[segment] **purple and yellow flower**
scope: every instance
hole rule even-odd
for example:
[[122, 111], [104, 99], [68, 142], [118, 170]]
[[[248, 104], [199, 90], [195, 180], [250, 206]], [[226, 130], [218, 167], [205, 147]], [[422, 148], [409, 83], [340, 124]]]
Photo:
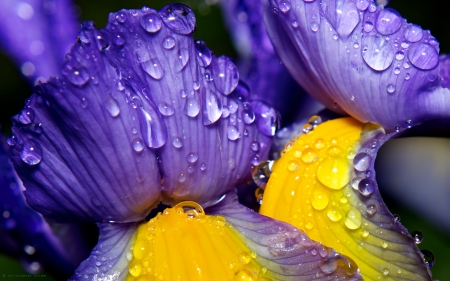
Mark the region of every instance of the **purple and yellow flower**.
[[[284, 0], [263, 2], [241, 1], [224, 3], [225, 10], [240, 16], [240, 22], [230, 19], [230, 25], [247, 27], [247, 59], [238, 67], [227, 57], [214, 55], [204, 42], [192, 40], [197, 21], [192, 11], [182, 4], [171, 4], [158, 11], [148, 8], [111, 13], [104, 29], [96, 29], [91, 22], [83, 23], [76, 42], [65, 57], [60, 74], [38, 84], [22, 111], [13, 118], [12, 137], [8, 140], [11, 160], [26, 189], [24, 193], [29, 206], [49, 220], [59, 222], [95, 222], [100, 230], [99, 240], [89, 257], [79, 265], [70, 280], [379, 280], [431, 280], [429, 265], [410, 234], [389, 211], [381, 198], [375, 178], [374, 161], [379, 148], [388, 139], [423, 121], [448, 117], [450, 101], [447, 96], [445, 58], [440, 59], [436, 39], [416, 25], [409, 24], [393, 9], [380, 7], [370, 0], [343, 1]], [[272, 105], [285, 112], [300, 108], [288, 95], [299, 96], [299, 89], [292, 90], [287, 72], [311, 95], [330, 109], [351, 116], [323, 122], [319, 116], [312, 116], [302, 128], [300, 137], [289, 133], [279, 160], [266, 161], [279, 125], [279, 115]], [[252, 167], [261, 201], [260, 215], [239, 203], [235, 188], [250, 183]], [[154, 211], [162, 202], [167, 208], [155, 215]], [[235, 28], [236, 39], [243, 36]], [[276, 53], [286, 67], [279, 64]]]

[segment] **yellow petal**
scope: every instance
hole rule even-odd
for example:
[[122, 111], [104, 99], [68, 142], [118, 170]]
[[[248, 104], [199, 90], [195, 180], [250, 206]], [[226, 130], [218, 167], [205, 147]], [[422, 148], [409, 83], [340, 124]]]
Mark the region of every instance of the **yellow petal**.
[[237, 231], [222, 217], [205, 215], [202, 208], [196, 203], [188, 201], [179, 204], [172, 208], [166, 210], [138, 228], [136, 239], [132, 248], [130, 256], [129, 273], [126, 280], [212, 280], [240, 280], [244, 281], [261, 280], [271, 280], [264, 277], [266, 270], [255, 261], [256, 254], [250, 250], [244, 242], [242, 235]]
[[[387, 209], [381, 199], [374, 177], [374, 171], [369, 169], [380, 143], [385, 139], [378, 140], [383, 133], [382, 129], [372, 124], [365, 125], [363, 131], [363, 124], [351, 118], [343, 118], [323, 123], [310, 132], [301, 136], [285, 150], [283, 156], [273, 164], [272, 173], [265, 189], [260, 213], [279, 220], [287, 222], [305, 231], [310, 238], [320, 242], [353, 259], [359, 267], [364, 280], [429, 280], [428, 272], [414, 243], [403, 227], [393, 220], [393, 216]], [[372, 143], [366, 144], [369, 139]]]

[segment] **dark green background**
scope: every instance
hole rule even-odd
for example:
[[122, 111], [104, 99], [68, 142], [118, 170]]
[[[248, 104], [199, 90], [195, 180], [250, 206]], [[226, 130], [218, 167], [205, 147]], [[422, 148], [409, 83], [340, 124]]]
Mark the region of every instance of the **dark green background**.
[[[431, 225], [418, 214], [401, 206], [387, 197], [386, 202], [392, 212], [401, 216], [401, 222], [411, 231], [418, 229], [424, 233], [425, 239], [419, 248], [431, 250], [435, 255], [437, 264], [432, 268], [433, 278], [441, 281], [450, 280], [450, 233], [445, 233], [437, 226]], [[446, 1], [442, 0], [393, 0], [390, 6], [397, 9], [410, 22], [420, 24], [423, 29], [430, 29], [441, 45], [441, 53], [450, 52], [450, 19], [448, 10], [444, 9]], [[200, 0], [192, 0], [188, 1], [178, 1], [192, 7], [197, 17], [197, 30], [194, 34], [195, 38], [204, 40], [207, 44], [217, 55], [223, 54], [235, 57], [236, 53], [232, 46], [228, 35], [222, 24], [220, 10], [217, 6], [209, 6]], [[20, 73], [6, 57], [0, 54], [0, 122], [3, 126], [3, 132], [8, 133], [10, 125], [9, 117], [18, 113], [23, 106], [23, 101], [32, 93]], [[97, 28], [105, 26], [109, 12], [119, 10], [123, 8], [139, 8], [145, 5], [156, 9], [160, 8], [171, 1], [114, 0], [77, 0], [76, 4], [82, 20], [95, 20]], [[3, 274], [26, 274], [21, 268], [18, 262], [5, 256], [0, 255], [0, 281]], [[47, 275], [36, 280], [55, 280]], [[10, 280], [20, 280], [29, 278], [13, 278]]]

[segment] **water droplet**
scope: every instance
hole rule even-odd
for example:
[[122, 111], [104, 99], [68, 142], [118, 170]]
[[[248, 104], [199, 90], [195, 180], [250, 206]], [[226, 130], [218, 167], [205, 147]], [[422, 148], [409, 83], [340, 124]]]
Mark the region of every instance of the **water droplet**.
[[178, 51], [177, 55], [179, 64], [178, 63], [177, 70], [180, 71], [187, 65], [187, 64], [189, 60], [189, 51], [185, 48], [180, 48]]
[[386, 241], [382, 241], [381, 245], [382, 247], [382, 248], [386, 249], [388, 247], [388, 243]]
[[403, 20], [399, 13], [393, 9], [389, 8], [385, 8], [385, 9], [380, 10], [376, 16], [375, 26], [378, 32], [383, 35], [389, 35], [394, 33], [399, 30], [403, 22]]
[[363, 178], [357, 177], [353, 178], [351, 181], [351, 185], [354, 190], [358, 190], [359, 188], [359, 184], [362, 179]]
[[377, 212], [377, 208], [375, 204], [369, 204], [366, 209], [367, 214], [371, 216], [375, 214]]
[[358, 189], [361, 194], [365, 196], [369, 196], [370, 195], [374, 192], [375, 188], [376, 185], [374, 181], [368, 178], [366, 178], [361, 180], [358, 186]]
[[363, 238], [367, 238], [369, 235], [370, 234], [369, 231], [365, 230], [363, 230], [363, 233], [362, 231], [361, 235]]
[[342, 214], [339, 210], [335, 208], [332, 208], [327, 211], [327, 217], [332, 221], [336, 222], [342, 219]]
[[280, 116], [276, 110], [264, 102], [260, 101], [253, 101], [249, 104], [251, 108], [255, 114], [256, 118], [256, 123], [258, 128], [261, 133], [267, 136], [274, 136], [279, 128], [280, 126]]
[[140, 22], [141, 25], [147, 32], [154, 33], [160, 30], [162, 25], [162, 22], [160, 17], [157, 13], [152, 11], [152, 12], [148, 14], [141, 17]]
[[186, 174], [183, 172], [181, 172], [178, 176], [178, 182], [182, 183], [183, 182], [186, 180]]
[[291, 25], [295, 28], [299, 27], [298, 26], [298, 21], [294, 21], [296, 20], [292, 21]]
[[125, 43], [125, 39], [119, 34], [117, 34], [113, 36], [113, 43], [117, 45], [117, 46], [121, 46]]
[[405, 29], [405, 39], [409, 41], [410, 42], [417, 42], [421, 40], [423, 36], [423, 32], [420, 26], [413, 24], [409, 24]]
[[262, 162], [258, 165], [252, 168], [252, 177], [256, 185], [260, 186], [264, 186], [268, 181], [271, 173], [272, 173], [272, 168], [274, 161], [265, 161], [263, 162]]
[[427, 250], [421, 250], [421, 252], [423, 255], [424, 262], [430, 267], [432, 267], [434, 264], [435, 260], [434, 255], [431, 251]]
[[138, 115], [139, 122], [142, 136], [143, 136], [145, 144], [149, 147], [153, 148], [157, 148], [162, 147], [165, 143], [167, 139], [167, 130], [164, 123], [160, 119], [157, 112], [152, 108], [154, 107], [149, 107], [147, 111], [143, 106], [139, 106]]
[[17, 141], [16, 137], [14, 135], [10, 135], [12, 136], [8, 136], [6, 139], [6, 143], [10, 146], [12, 146], [16, 145]]
[[133, 149], [137, 152], [142, 152], [145, 146], [144, 147], [144, 143], [142, 139], [138, 137], [134, 137], [132, 141], [132, 145]]
[[222, 56], [214, 60], [212, 70], [214, 78], [214, 83], [218, 91], [224, 95], [228, 95], [235, 89], [238, 84], [239, 80], [239, 74], [237, 68], [231, 60], [228, 57]]
[[363, 26], [364, 31], [368, 33], [369, 32], [373, 30], [373, 26], [374, 27], [372, 22], [368, 21], [367, 20], [364, 24], [364, 28]]
[[326, 208], [329, 202], [329, 198], [326, 192], [317, 189], [313, 192], [312, 196], [311, 203], [314, 209], [318, 210], [322, 210]]
[[390, 94], [393, 94], [394, 93], [396, 88], [395, 85], [391, 84], [389, 84], [386, 89], [388, 90], [386, 91]]
[[69, 81], [70, 82], [74, 85], [78, 86], [82, 86], [86, 84], [89, 81], [90, 77], [87, 71], [83, 69], [78, 70], [76, 69], [72, 69], [72, 66], [70, 66], [70, 70], [67, 71], [63, 70], [63, 72]]
[[313, 32], [317, 32], [319, 28], [319, 24], [318, 24], [314, 22], [315, 23], [311, 23], [311, 27], [310, 27]]
[[396, 75], [400, 74], [401, 71], [399, 67], [395, 67], [394, 70], [394, 74], [396, 74]]
[[290, 1], [286, 0], [281, 0], [278, 5], [280, 10], [284, 13], [286, 13], [291, 9], [291, 5]]
[[175, 38], [169, 35], [167, 36], [163, 39], [163, 40], [162, 44], [163, 48], [169, 50], [173, 48], [175, 46], [176, 42]]
[[315, 149], [311, 148], [305, 148], [301, 153], [301, 160], [305, 163], [310, 164], [308, 163], [312, 163], [316, 161], [318, 157], [318, 155]]
[[371, 161], [371, 157], [366, 153], [359, 153], [354, 157], [353, 162], [353, 163], [355, 170], [360, 171], [366, 171], [370, 166]]
[[250, 147], [252, 151], [257, 152], [258, 152], [260, 148], [260, 143], [258, 141], [254, 141], [252, 142]]
[[189, 152], [186, 157], [186, 160], [190, 163], [195, 163], [198, 159], [198, 154], [194, 152]]
[[359, 10], [363, 11], [366, 10], [369, 5], [369, 1], [367, 0], [357, 0], [356, 2], [356, 6]]
[[323, 184], [328, 187], [332, 189], [342, 189], [350, 180], [350, 175], [349, 166], [345, 158], [337, 157], [327, 157], [320, 162], [318, 166], [316, 175], [318, 180]]
[[424, 43], [417, 43], [413, 44], [408, 53], [408, 58], [411, 63], [415, 66], [420, 69], [427, 70], [435, 68], [439, 62], [439, 57], [438, 53], [434, 47], [428, 44]]
[[354, 209], [351, 209], [347, 212], [345, 221], [344, 223], [347, 228], [351, 230], [357, 229], [361, 226], [362, 222], [362, 216], [360, 212], [358, 210]]
[[200, 168], [201, 171], [205, 171], [207, 167], [205, 163], [201, 163]]
[[140, 276], [140, 275], [142, 271], [142, 265], [139, 263], [135, 264], [134, 266], [130, 266], [129, 268], [129, 272], [132, 276], [136, 277]]
[[194, 14], [190, 8], [182, 4], [173, 3], [175, 4], [170, 4], [164, 7], [160, 12], [161, 15], [166, 25], [175, 32], [179, 34], [189, 34], [195, 31], [196, 27], [196, 19]]
[[204, 67], [208, 67], [211, 63], [212, 59], [213, 58], [212, 53], [207, 47], [204, 41], [201, 40], [197, 40], [195, 45], [197, 52], [197, 53], [199, 59], [200, 65]]
[[302, 132], [305, 134], [309, 133], [309, 132], [313, 131], [314, 128], [313, 125], [309, 124], [305, 124], [302, 128]]
[[395, 54], [396, 61], [397, 60], [403, 60], [405, 56], [404, 52], [400, 50], [401, 51], [397, 51]]
[[253, 111], [249, 110], [245, 110], [243, 111], [242, 112], [242, 117], [245, 124], [252, 124], [254, 122], [255, 118], [255, 113], [254, 115]]
[[211, 91], [212, 90], [207, 89], [203, 98], [204, 98], [203, 107], [204, 107], [203, 112], [203, 123], [204, 125], [208, 125], [214, 123], [218, 120], [219, 120], [222, 115], [223, 111], [223, 106], [222, 101], [215, 92]]
[[411, 77], [409, 73], [406, 73], [404, 78], [406, 81], [410, 80], [410, 76]]
[[30, 108], [26, 108], [20, 111], [18, 118], [19, 120], [22, 124], [29, 124], [33, 122], [35, 116], [35, 112]]
[[106, 109], [110, 115], [112, 117], [116, 117], [120, 114], [120, 110], [119, 105], [116, 99], [111, 96], [108, 96], [105, 101], [104, 104]]
[[386, 268], [384, 269], [383, 270], [383, 275], [387, 276], [389, 274], [389, 270]]
[[229, 140], [237, 140], [240, 136], [239, 130], [236, 126], [232, 125], [230, 125], [228, 126], [227, 135]]
[[193, 81], [193, 89], [195, 90], [199, 90], [200, 88], [200, 83], [197, 81]]
[[388, 68], [392, 64], [394, 57], [394, 52], [392, 48], [389, 44], [383, 37], [379, 36], [367, 36], [363, 38], [363, 43], [365, 47], [363, 51], [363, 58], [367, 65], [373, 69], [378, 71], [382, 71]]
[[184, 108], [184, 112], [187, 116], [192, 117], [196, 117], [198, 114], [200, 110], [199, 102], [194, 98], [187, 98], [186, 103]]
[[148, 75], [157, 80], [159, 80], [163, 77], [164, 73], [163, 69], [160, 64], [159, 60], [156, 58], [155, 58], [142, 62], [141, 63], [141, 67]]
[[256, 276], [249, 270], [245, 268], [241, 269], [239, 269], [235, 274], [234, 276], [234, 280], [247, 281], [257, 280], [255, 278]]
[[115, 17], [118, 22], [123, 23], [126, 21], [127, 17], [126, 18], [126, 13], [124, 12], [121, 12], [117, 13]]
[[287, 165], [287, 169], [292, 172], [293, 171], [294, 171], [298, 170], [299, 166], [299, 163], [295, 160], [290, 160]]
[[23, 250], [24, 250], [25, 253], [29, 255], [33, 255], [36, 251], [36, 250], [33, 246], [27, 245], [25, 245]]
[[22, 161], [31, 166], [36, 165], [40, 163], [42, 159], [42, 149], [39, 143], [32, 139], [28, 139], [30, 140], [25, 141], [20, 152], [20, 156], [22, 160]]
[[325, 142], [323, 138], [317, 138], [314, 142], [314, 147], [317, 149], [321, 149], [325, 147]]
[[160, 113], [164, 116], [171, 116], [173, 115], [175, 111], [173, 107], [169, 104], [165, 103], [162, 103], [158, 105], [158, 109]]
[[174, 137], [172, 143], [175, 148], [181, 148], [183, 146], [183, 142], [181, 138], [179, 137]]
[[423, 240], [424, 238], [424, 234], [423, 236], [422, 232], [415, 230], [417, 231], [413, 231], [411, 235], [413, 238], [416, 244], [420, 244]]

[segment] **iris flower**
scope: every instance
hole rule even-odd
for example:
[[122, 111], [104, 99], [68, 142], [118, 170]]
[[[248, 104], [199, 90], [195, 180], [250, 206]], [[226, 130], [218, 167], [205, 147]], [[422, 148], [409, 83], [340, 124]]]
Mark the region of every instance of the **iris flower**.
[[[431, 280], [430, 259], [416, 247], [416, 241], [383, 204], [375, 179], [374, 162], [379, 146], [411, 127], [429, 120], [446, 118], [450, 115], [445, 58], [440, 59], [436, 40], [419, 26], [407, 23], [395, 10], [378, 6], [371, 0], [325, 1], [282, 0], [263, 2], [244, 1], [224, 3], [225, 10], [236, 12], [250, 32], [247, 62], [251, 66], [240, 70], [228, 57], [214, 55], [203, 41], [194, 41], [192, 35], [196, 27], [195, 15], [187, 6], [172, 3], [158, 11], [145, 7], [139, 10], [123, 10], [110, 14], [105, 29], [96, 29], [91, 21], [83, 23], [76, 42], [65, 57], [60, 73], [38, 83], [22, 111], [13, 117], [12, 136], [8, 139], [10, 158], [24, 185], [27, 204], [51, 222], [96, 222], [100, 232], [98, 242], [87, 259], [78, 266], [70, 280], [363, 280]], [[270, 103], [283, 111], [298, 105], [289, 104], [290, 77], [280, 86], [267, 80], [274, 77], [285, 78], [287, 70], [305, 91], [332, 110], [351, 116], [323, 122], [321, 116], [313, 116], [302, 125], [300, 136], [290, 134], [288, 129], [277, 136], [278, 140], [287, 138], [279, 160], [266, 161], [279, 125], [279, 115]], [[262, 209], [259, 214], [239, 203], [235, 188], [249, 183], [252, 169]], [[156, 214], [152, 213], [162, 202], [167, 208]], [[275, 53], [287, 68], [278, 65]], [[241, 26], [239, 22], [229, 20], [231, 26]], [[276, 62], [271, 69], [264, 69], [270, 62]], [[28, 60], [17, 55], [19, 61]]]

